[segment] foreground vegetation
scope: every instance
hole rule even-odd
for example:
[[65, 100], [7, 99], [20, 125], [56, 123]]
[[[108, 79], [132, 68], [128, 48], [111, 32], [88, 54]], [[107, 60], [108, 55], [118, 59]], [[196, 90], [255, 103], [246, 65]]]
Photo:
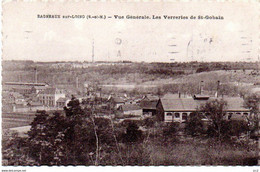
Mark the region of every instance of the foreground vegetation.
[[[213, 120], [206, 129], [204, 128], [200, 117], [190, 117], [185, 126], [177, 123], [166, 123], [157, 121], [156, 118], [148, 118], [142, 121], [125, 121], [122, 123], [116, 123], [110, 118], [94, 118], [93, 113], [83, 108], [77, 99], [73, 98], [65, 109], [63, 113], [46, 114], [45, 112], [38, 114], [32, 123], [27, 137], [20, 137], [14, 133], [12, 134], [8, 133], [3, 136], [2, 146], [3, 158], [3, 165], [108, 165], [257, 165], [256, 145], [256, 141], [247, 134], [255, 129], [248, 127], [248, 125], [238, 121], [224, 121], [220, 113], [226, 102], [211, 102], [200, 108], [210, 108], [212, 115], [208, 117]], [[259, 99], [252, 101], [249, 99], [248, 103], [259, 105]]]

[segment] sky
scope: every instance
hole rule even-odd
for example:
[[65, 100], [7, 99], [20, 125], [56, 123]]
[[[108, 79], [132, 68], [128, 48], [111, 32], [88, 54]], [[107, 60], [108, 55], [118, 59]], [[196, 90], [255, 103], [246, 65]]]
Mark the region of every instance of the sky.
[[[114, 61], [123, 60], [153, 62], [171, 62], [175, 61], [179, 62], [198, 61], [255, 61], [259, 60], [259, 5], [255, 2], [213, 2], [209, 3], [201, 2], [180, 2], [176, 3], [158, 2], [137, 2], [133, 3], [99, 2], [54, 2], [25, 2], [7, 1], [3, 3], [2, 34], [2, 41], [3, 47], [2, 60], [23, 60], [46, 61], [91, 61], [94, 53], [94, 61]], [[146, 19], [115, 19], [113, 15], [119, 15], [123, 16], [130, 15], [134, 16], [145, 15], [150, 16], [154, 15], [159, 16], [167, 15], [172, 16], [223, 16], [224, 20], [188, 19], [184, 20]], [[101, 15], [112, 16], [112, 19], [60, 19], [37, 18], [38, 13], [40, 15], [48, 14], [57, 15]]]

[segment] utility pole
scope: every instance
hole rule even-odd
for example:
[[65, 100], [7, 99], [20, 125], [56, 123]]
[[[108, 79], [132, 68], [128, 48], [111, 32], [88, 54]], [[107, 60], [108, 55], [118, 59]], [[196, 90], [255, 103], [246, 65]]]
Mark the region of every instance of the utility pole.
[[94, 38], [92, 41], [92, 63], [94, 63]]

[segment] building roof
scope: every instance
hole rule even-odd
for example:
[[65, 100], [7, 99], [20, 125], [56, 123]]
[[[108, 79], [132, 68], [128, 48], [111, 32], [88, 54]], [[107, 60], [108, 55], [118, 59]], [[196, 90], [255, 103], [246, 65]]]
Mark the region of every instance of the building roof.
[[144, 100], [140, 102], [140, 107], [141, 105], [142, 109], [151, 109], [155, 110], [157, 105], [158, 101], [150, 101]]
[[13, 91], [22, 90], [32, 90], [32, 87], [31, 86], [23, 85], [17, 86], [19, 85], [8, 85], [9, 88], [15, 90]]
[[62, 92], [63, 91], [56, 88], [50, 87], [48, 88], [46, 88], [46, 89], [39, 92], [39, 94], [61, 94]]
[[244, 102], [243, 98], [237, 97], [228, 97], [223, 99], [226, 101], [227, 101], [228, 107], [227, 109], [231, 111], [234, 110], [232, 111], [239, 110], [248, 110], [248, 111], [250, 110], [244, 107]]
[[20, 99], [18, 98], [22, 99], [25, 97], [21, 94], [17, 92], [7, 92], [3, 91], [2, 94], [2, 98], [4, 99], [9, 97], [13, 97], [17, 99]]
[[31, 106], [42, 106], [42, 103], [33, 101], [34, 102], [29, 102], [28, 105]]
[[135, 104], [124, 104], [126, 105], [121, 105], [119, 109], [123, 110], [124, 111], [140, 110], [141, 110], [141, 107]]
[[142, 100], [151, 100], [149, 101], [155, 100], [159, 100], [159, 97], [155, 95], [148, 94], [144, 96], [143, 96]]
[[[165, 111], [194, 111], [198, 108], [203, 104], [210, 100], [212, 100], [217, 99], [212, 97], [207, 100], [199, 100], [191, 98], [185, 98], [167, 99], [161, 99], [162, 105]], [[230, 98], [224, 98], [224, 99], [227, 103], [227, 109], [225, 110], [232, 111], [249, 111], [249, 109], [246, 109], [243, 105], [244, 100], [242, 98], [238, 97], [234, 97]]]
[[65, 102], [70, 99], [62, 97], [61, 97], [55, 102]]
[[5, 85], [16, 85], [23, 86], [21, 85], [28, 86], [48, 86], [48, 84], [44, 83], [31, 83], [17, 82], [5, 82]]
[[34, 86], [31, 88], [35, 88], [37, 90], [45, 89], [47, 87], [43, 86]]
[[116, 103], [125, 103], [125, 100], [121, 99], [123, 98], [115, 97], [110, 97], [108, 98], [110, 102], [111, 100]]
[[196, 102], [198, 101], [196, 101], [192, 98], [177, 98], [175, 99], [161, 99], [162, 105], [165, 111], [190, 111], [188, 110], [192, 111], [197, 110], [195, 109], [201, 105]]
[[207, 100], [211, 97], [207, 95], [196, 94], [198, 95], [193, 95], [194, 100], [195, 99], [202, 100]]

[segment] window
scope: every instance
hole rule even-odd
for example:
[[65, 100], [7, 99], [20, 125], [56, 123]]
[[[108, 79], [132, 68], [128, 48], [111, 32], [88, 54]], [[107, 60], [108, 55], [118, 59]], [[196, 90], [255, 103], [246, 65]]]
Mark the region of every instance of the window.
[[232, 117], [233, 113], [228, 113], [228, 119], [229, 121]]
[[167, 113], [167, 116], [172, 116], [172, 113]]
[[243, 115], [248, 116], [248, 113], [243, 113]]
[[180, 118], [180, 114], [179, 113], [175, 113], [175, 118]]
[[188, 121], [187, 120], [187, 115], [188, 117], [187, 113], [182, 113], [182, 120]]
[[192, 111], [190, 114], [190, 117], [194, 117], [195, 115], [194, 111], [193, 113]]
[[236, 115], [241, 115], [241, 113], [236, 113]]

